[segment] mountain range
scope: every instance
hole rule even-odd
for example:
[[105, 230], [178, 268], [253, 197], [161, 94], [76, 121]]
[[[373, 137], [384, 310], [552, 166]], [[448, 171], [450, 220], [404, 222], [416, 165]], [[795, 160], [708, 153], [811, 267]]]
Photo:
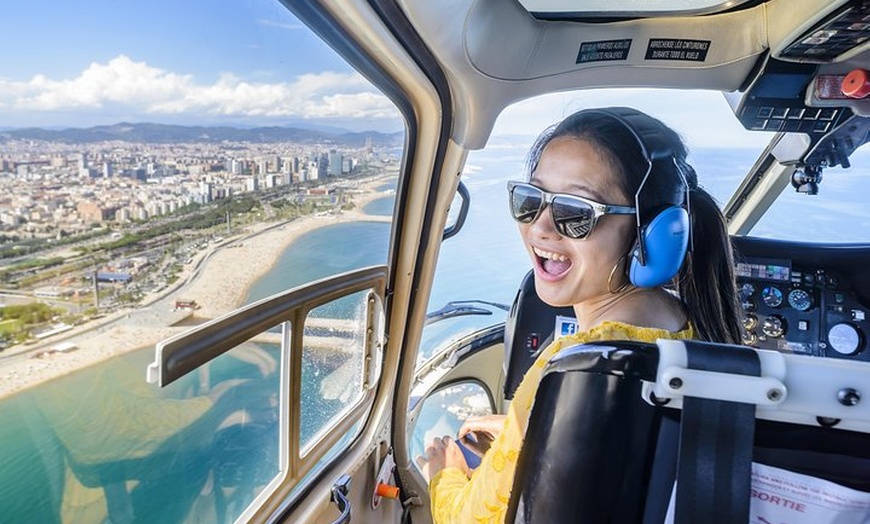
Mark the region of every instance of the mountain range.
[[68, 143], [87, 143], [117, 140], [129, 142], [156, 143], [180, 143], [203, 142], [216, 143], [224, 141], [266, 143], [274, 142], [327, 143], [352, 147], [362, 147], [370, 137], [374, 146], [401, 146], [404, 139], [404, 132], [384, 133], [374, 131], [354, 132], [337, 129], [307, 129], [299, 127], [286, 127], [278, 126], [247, 128], [240, 128], [225, 126], [189, 126], [148, 123], [118, 123], [113, 125], [61, 129], [25, 128], [0, 131], [0, 142], [11, 139], [37, 140]]

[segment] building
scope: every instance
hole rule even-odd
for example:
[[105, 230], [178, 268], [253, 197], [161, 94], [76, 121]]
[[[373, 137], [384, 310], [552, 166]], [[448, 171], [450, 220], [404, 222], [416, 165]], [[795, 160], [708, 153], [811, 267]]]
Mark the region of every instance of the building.
[[100, 223], [105, 221], [114, 219], [115, 209], [113, 208], [105, 207], [93, 201], [83, 201], [76, 204], [76, 209], [79, 216], [83, 221], [93, 223]]
[[343, 155], [339, 152], [333, 149], [329, 152], [328, 156], [327, 167], [327, 176], [338, 176], [342, 174], [342, 167]]

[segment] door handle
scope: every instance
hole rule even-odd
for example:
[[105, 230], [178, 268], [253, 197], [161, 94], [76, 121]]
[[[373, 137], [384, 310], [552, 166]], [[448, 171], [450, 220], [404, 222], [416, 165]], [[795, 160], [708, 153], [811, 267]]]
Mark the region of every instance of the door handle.
[[347, 496], [350, 488], [351, 478], [349, 474], [344, 474], [336, 481], [331, 489], [331, 501], [335, 503], [341, 513], [339, 517], [332, 524], [346, 524], [351, 522], [351, 504]]

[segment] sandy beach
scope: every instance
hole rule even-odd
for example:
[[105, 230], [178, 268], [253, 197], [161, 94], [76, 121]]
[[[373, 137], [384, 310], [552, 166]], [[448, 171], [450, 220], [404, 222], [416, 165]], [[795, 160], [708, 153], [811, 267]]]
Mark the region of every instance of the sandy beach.
[[[265, 223], [250, 227], [243, 233], [233, 236], [197, 255], [191, 263], [186, 265], [174, 289], [165, 290], [161, 295], [146, 296], [137, 308], [118, 312], [109, 317], [77, 327], [73, 332], [55, 336], [24, 352], [21, 348], [9, 348], [0, 364], [0, 399], [37, 384], [143, 346], [152, 346], [161, 340], [190, 329], [190, 324], [224, 315], [241, 306], [251, 285], [269, 271], [286, 248], [301, 235], [323, 226], [356, 221], [389, 220], [389, 217], [368, 215], [362, 211], [370, 201], [389, 195], [375, 189], [384, 184], [388, 175], [361, 182], [353, 195], [354, 209], [340, 214], [309, 216], [281, 223]], [[78, 349], [67, 353], [58, 352], [32, 359], [33, 353], [54, 347], [62, 342], [75, 344]], [[178, 298], [195, 300], [201, 307], [194, 311], [172, 311], [172, 304]], [[180, 322], [193, 314], [195, 321]], [[181, 328], [172, 324], [187, 324]]]

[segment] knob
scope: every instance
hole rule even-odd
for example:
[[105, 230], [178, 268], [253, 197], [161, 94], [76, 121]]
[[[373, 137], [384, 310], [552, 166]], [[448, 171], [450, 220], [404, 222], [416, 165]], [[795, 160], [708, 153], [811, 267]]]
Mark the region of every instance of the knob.
[[743, 326], [746, 331], [750, 331], [754, 329], [758, 325], [758, 321], [756, 315], [750, 313], [743, 317], [742, 322]]
[[771, 338], [778, 338], [784, 335], [786, 329], [785, 320], [781, 317], [777, 315], [772, 315], [765, 318], [762, 324], [762, 330], [765, 335]]
[[843, 94], [851, 98], [860, 99], [870, 95], [870, 73], [862, 69], [855, 69], [846, 75], [843, 80], [841, 87]]
[[742, 341], [744, 345], [748, 345], [750, 346], [755, 345], [758, 341], [757, 335], [753, 332], [745, 332], [742, 336]]

